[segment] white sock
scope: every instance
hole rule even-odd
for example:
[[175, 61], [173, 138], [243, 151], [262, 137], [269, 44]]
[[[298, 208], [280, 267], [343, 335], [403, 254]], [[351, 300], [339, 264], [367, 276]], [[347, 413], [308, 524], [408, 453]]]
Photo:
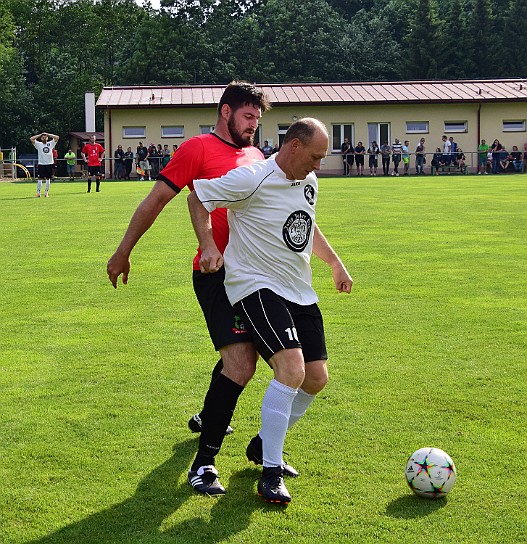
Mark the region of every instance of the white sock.
[[48, 193], [49, 192], [50, 184], [50, 179], [48, 179], [46, 180], [45, 193]]
[[40, 194], [41, 192], [42, 184], [42, 180], [38, 179], [37, 182], [37, 194]]
[[269, 385], [263, 400], [261, 413], [262, 427], [259, 433], [263, 442], [263, 467], [277, 467], [282, 465], [282, 453], [291, 413], [291, 408], [296, 395], [297, 395], [297, 389], [292, 388], [273, 379]]
[[292, 427], [306, 412], [309, 407], [314, 400], [317, 395], [312, 395], [307, 393], [301, 389], [298, 389], [297, 395], [295, 397], [291, 408], [291, 412], [288, 424], [288, 429]]

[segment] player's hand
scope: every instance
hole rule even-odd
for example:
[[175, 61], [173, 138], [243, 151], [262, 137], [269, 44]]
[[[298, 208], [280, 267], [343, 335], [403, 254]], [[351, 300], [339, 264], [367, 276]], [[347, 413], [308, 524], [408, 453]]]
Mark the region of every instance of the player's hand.
[[202, 252], [199, 263], [201, 272], [205, 274], [218, 272], [223, 265], [223, 257], [221, 253], [215, 248], [213, 249], [202, 249]]
[[335, 286], [338, 292], [350, 293], [353, 285], [353, 280], [349, 273], [343, 265], [339, 265], [333, 269], [333, 277]]
[[114, 288], [117, 288], [119, 276], [122, 274], [122, 282], [126, 285], [128, 281], [128, 276], [130, 269], [130, 261], [129, 257], [116, 252], [109, 260], [107, 264], [107, 272], [109, 279], [112, 284]]

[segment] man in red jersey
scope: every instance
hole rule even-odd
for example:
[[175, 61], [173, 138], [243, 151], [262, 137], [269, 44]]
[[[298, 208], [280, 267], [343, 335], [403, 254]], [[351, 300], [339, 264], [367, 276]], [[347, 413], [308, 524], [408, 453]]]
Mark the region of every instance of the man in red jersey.
[[[150, 227], [168, 202], [187, 186], [193, 191], [193, 180], [204, 178], [210, 179], [222, 176], [234, 168], [263, 159], [262, 153], [252, 145], [260, 116], [271, 107], [265, 93], [245, 82], [233, 82], [226, 87], [218, 106], [218, 118], [213, 133], [194, 137], [181, 144], [171, 160], [159, 175], [153, 188], [134, 213], [123, 239], [106, 267], [109, 278], [115, 289], [120, 275], [124, 284], [128, 282], [131, 251], [142, 236]], [[190, 421], [199, 425], [201, 433], [197, 455], [188, 474], [188, 482], [198, 492], [211, 495], [220, 495], [226, 492], [216, 476], [215, 457], [220, 449], [239, 396], [255, 372], [257, 356], [250, 334], [229, 302], [223, 284], [225, 273], [223, 268], [214, 273], [201, 273], [199, 263], [201, 253], [199, 249], [193, 263], [193, 282], [196, 295], [202, 309], [213, 344], [221, 356], [206, 396], [203, 409], [196, 420]], [[226, 209], [219, 209], [211, 214], [211, 227], [218, 249], [223, 252], [227, 244], [229, 235]]]
[[81, 152], [82, 158], [87, 164], [88, 168], [88, 188], [87, 192], [90, 194], [91, 190], [92, 176], [96, 181], [96, 192], [100, 192], [100, 181], [102, 176], [101, 165], [105, 151], [103, 147], [98, 143], [96, 143], [96, 136], [91, 134], [89, 143], [85, 144]]

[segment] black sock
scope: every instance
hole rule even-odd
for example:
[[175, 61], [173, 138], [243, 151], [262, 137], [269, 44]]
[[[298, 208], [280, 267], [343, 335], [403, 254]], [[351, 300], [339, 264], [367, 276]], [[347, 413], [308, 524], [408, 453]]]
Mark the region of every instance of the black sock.
[[[223, 362], [221, 358], [220, 358], [213, 369], [211, 376], [211, 380], [209, 385], [209, 389], [220, 374], [223, 368]], [[203, 407], [200, 413], [199, 412], [199, 416], [202, 420], [203, 418], [203, 413], [204, 409]]]
[[89, 180], [88, 183], [88, 192], [92, 191], [91, 190], [91, 180]]
[[96, 191], [99, 191], [100, 189], [100, 182], [101, 184], [100, 180], [97, 180], [96, 183]]
[[212, 464], [213, 466], [215, 456], [220, 450], [225, 434], [226, 429], [230, 422], [239, 396], [242, 392], [244, 388], [231, 380], [221, 373], [213, 382], [206, 396], [203, 410], [202, 429], [199, 441], [199, 446], [197, 455], [192, 465], [191, 470], [196, 470], [201, 466]]

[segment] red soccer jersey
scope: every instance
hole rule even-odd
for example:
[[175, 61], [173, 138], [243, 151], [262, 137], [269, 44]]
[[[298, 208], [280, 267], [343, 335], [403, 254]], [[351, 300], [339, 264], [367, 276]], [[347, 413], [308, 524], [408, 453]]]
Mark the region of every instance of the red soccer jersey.
[[[260, 150], [252, 146], [240, 148], [225, 141], [213, 134], [208, 134], [193, 137], [181, 144], [170, 161], [158, 177], [178, 192], [186, 186], [193, 191], [193, 179], [210, 179], [220, 177], [236, 167], [249, 164], [264, 158]], [[222, 255], [229, 240], [229, 232], [226, 209], [220, 208], [213, 211], [211, 215], [211, 220], [214, 240]], [[201, 253], [198, 247], [198, 252], [193, 262], [193, 270], [199, 270], [199, 261]]]
[[100, 166], [101, 162], [100, 159], [105, 150], [100, 144], [96, 143], [94, 144], [88, 143], [83, 146], [82, 152], [87, 156], [87, 166]]

